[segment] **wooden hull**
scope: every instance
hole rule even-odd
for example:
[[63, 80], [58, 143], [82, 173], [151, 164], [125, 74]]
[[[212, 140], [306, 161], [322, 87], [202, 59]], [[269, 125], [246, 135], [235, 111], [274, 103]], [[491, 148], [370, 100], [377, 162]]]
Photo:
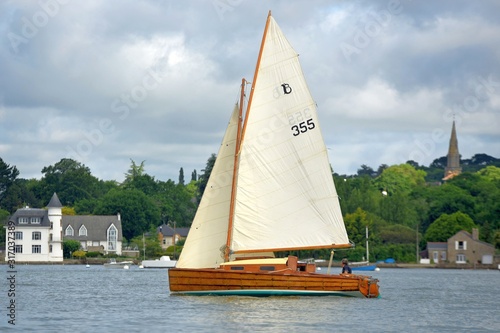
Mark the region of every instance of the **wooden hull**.
[[379, 296], [377, 280], [368, 276], [356, 275], [329, 275], [305, 272], [281, 272], [277, 271], [269, 272], [231, 271], [220, 269], [185, 269], [175, 268], [169, 270], [169, 276], [170, 290], [172, 294], [197, 295], [229, 295], [252, 296], [277, 296], [293, 295], [316, 296], [342, 296], [375, 298]]

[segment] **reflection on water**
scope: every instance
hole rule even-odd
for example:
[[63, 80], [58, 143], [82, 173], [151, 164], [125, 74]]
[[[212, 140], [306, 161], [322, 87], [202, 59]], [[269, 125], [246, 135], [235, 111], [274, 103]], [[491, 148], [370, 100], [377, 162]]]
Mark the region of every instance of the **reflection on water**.
[[[499, 308], [500, 271], [419, 269], [383, 269], [379, 272], [369, 272], [380, 280], [381, 299], [369, 299], [334, 297], [279, 297], [257, 298], [252, 297], [180, 296], [169, 296], [167, 270], [146, 270], [133, 267], [129, 270], [111, 270], [98, 266], [32, 266], [17, 266], [16, 296], [17, 310], [15, 331], [49, 332], [219, 332], [225, 331], [246, 332], [472, 332], [496, 332], [500, 326]], [[6, 317], [7, 310], [2, 310], [0, 332], [9, 327]], [[0, 266], [1, 280], [6, 280], [6, 266]], [[7, 299], [0, 297], [1, 308], [6, 309]], [[3, 288], [2, 293], [7, 295], [7, 288]]]

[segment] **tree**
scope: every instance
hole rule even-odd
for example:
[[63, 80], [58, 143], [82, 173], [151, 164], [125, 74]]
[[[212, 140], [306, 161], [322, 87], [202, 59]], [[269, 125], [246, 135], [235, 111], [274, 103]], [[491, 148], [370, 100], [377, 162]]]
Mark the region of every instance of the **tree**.
[[63, 241], [63, 257], [66, 258], [71, 258], [71, 254], [80, 249], [81, 245], [79, 241], [70, 239]]
[[197, 174], [196, 170], [193, 170], [192, 174], [191, 175], [191, 181], [193, 182], [197, 181]]
[[378, 167], [377, 172], [377, 176], [381, 175], [383, 171], [389, 167], [387, 164], [382, 164]]
[[184, 185], [185, 181], [184, 180], [184, 172], [182, 167], [181, 166], [179, 173], [179, 182], [177, 182], [181, 185]]
[[350, 214], [346, 214], [344, 219], [347, 233], [349, 236], [350, 240], [356, 244], [363, 244], [365, 239], [365, 228], [371, 224], [366, 211], [365, 211], [358, 207], [354, 213]]
[[357, 175], [360, 176], [366, 175], [372, 177], [377, 173], [370, 167], [364, 164], [362, 164], [360, 169], [357, 170]]
[[122, 228], [123, 235], [126, 239], [130, 239], [136, 236], [140, 235], [149, 230], [152, 226], [156, 226], [160, 220], [160, 211], [154, 202], [140, 190], [134, 189], [112, 189], [105, 195], [102, 198], [95, 210], [93, 214], [110, 215], [121, 214]]
[[196, 206], [194, 200], [193, 186], [189, 184], [186, 186], [179, 184], [176, 185], [172, 180], [165, 182], [159, 182], [158, 186], [159, 190], [153, 198], [160, 210], [163, 222], [176, 221], [178, 226], [182, 227], [186, 227], [190, 225], [194, 217]]
[[484, 177], [490, 181], [499, 181], [500, 179], [500, 168], [493, 166], [488, 166], [482, 169], [477, 172], [478, 174]]
[[71, 159], [64, 158], [52, 166], [45, 167], [41, 170], [44, 175], [39, 183], [34, 190], [36, 195], [45, 202], [49, 201], [53, 193], [57, 193], [63, 205], [72, 206], [77, 200], [92, 198], [101, 194], [101, 184], [97, 178], [92, 175], [89, 168], [82, 164]]
[[416, 238], [416, 231], [406, 226], [395, 224], [396, 225], [391, 225], [384, 227], [379, 233], [379, 237], [383, 243], [388, 244], [415, 244]]
[[389, 167], [384, 170], [381, 175], [376, 178], [375, 183], [379, 190], [383, 190], [387, 191], [389, 195], [398, 194], [409, 194], [414, 187], [425, 184], [425, 171], [421, 170], [417, 170], [412, 166], [408, 164], [402, 164]]
[[124, 184], [126, 184], [130, 182], [135, 178], [144, 174], [145, 165], [144, 167], [145, 160], [144, 162], [143, 160], [139, 166], [135, 163], [135, 161], [131, 159], [131, 166], [127, 173], [125, 173], [125, 179], [123, 183]]
[[135, 237], [131, 240], [129, 244], [133, 247], [139, 249], [140, 255], [142, 258], [145, 254], [146, 259], [157, 258], [162, 255], [162, 250], [160, 242], [156, 235], [156, 228], [146, 235], [140, 235]]
[[11, 166], [5, 163], [1, 157], [0, 159], [0, 206], [2, 203], [2, 201], [7, 190], [14, 182], [19, 174], [19, 172], [15, 166]]
[[18, 208], [25, 206], [36, 207], [41, 207], [47, 203], [39, 199], [34, 193], [32, 189], [38, 185], [39, 181], [35, 179], [27, 180], [18, 178], [10, 185], [4, 194], [3, 198], [0, 202], [0, 206], [5, 209], [12, 213]]
[[7, 223], [9, 215], [10, 215], [9, 212], [3, 209], [0, 209], [0, 248], [4, 248], [5, 244], [6, 227], [5, 229], [4, 226], [7, 226]]
[[450, 237], [454, 235], [458, 232], [462, 230], [472, 232], [472, 229], [476, 227], [475, 223], [473, 221], [468, 215], [461, 212], [457, 212], [450, 215], [446, 214], [443, 214], [430, 225], [425, 234], [425, 238], [427, 242], [446, 242]]
[[197, 199], [198, 203], [202, 197], [207, 184], [214, 165], [216, 160], [216, 155], [212, 154], [207, 161], [205, 169], [200, 170], [204, 173], [201, 174], [199, 178], [198, 189], [198, 195]]

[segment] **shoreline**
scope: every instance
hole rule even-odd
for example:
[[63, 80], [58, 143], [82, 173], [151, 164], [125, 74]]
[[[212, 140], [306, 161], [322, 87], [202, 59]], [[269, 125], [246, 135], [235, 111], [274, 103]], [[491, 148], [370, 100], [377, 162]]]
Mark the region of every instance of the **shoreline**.
[[[480, 269], [485, 270], [500, 270], [500, 264], [496, 263], [492, 264], [472, 264], [468, 263], [464, 264], [447, 263], [431, 264], [401, 263], [395, 263], [391, 264], [385, 263], [369, 263], [374, 264], [379, 268], [388, 268], [411, 269], [419, 268], [426, 269], [465, 269], [476, 270]], [[66, 259], [61, 262], [16, 262], [16, 265], [91, 265], [102, 265], [105, 263], [109, 262], [109, 258], [90, 258], [86, 260], [76, 259]], [[138, 258], [120, 258], [120, 261], [132, 261], [136, 265], [140, 265], [141, 260], [136, 259]], [[328, 262], [317, 262], [316, 267], [328, 267]], [[340, 262], [333, 262], [331, 267], [341, 267]], [[8, 264], [4, 260], [0, 260], [0, 266]]]

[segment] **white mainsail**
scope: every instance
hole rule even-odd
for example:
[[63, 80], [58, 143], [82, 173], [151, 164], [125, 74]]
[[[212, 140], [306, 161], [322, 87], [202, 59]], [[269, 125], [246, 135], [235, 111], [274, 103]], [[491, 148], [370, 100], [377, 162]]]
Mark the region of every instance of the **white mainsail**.
[[224, 261], [223, 252], [223, 248], [226, 246], [231, 193], [234, 164], [234, 157], [239, 116], [239, 107], [236, 105], [232, 114], [208, 182], [191, 227], [189, 233], [178, 261], [176, 267], [183, 268], [214, 268]]
[[308, 248], [324, 248], [349, 244], [332, 176], [327, 153], [319, 125], [316, 108], [304, 78], [297, 54], [285, 37], [273, 18], [269, 16], [269, 26], [263, 40], [262, 53], [254, 84], [253, 96], [249, 104], [243, 135], [239, 165], [234, 219], [233, 224], [231, 250], [236, 253]]

